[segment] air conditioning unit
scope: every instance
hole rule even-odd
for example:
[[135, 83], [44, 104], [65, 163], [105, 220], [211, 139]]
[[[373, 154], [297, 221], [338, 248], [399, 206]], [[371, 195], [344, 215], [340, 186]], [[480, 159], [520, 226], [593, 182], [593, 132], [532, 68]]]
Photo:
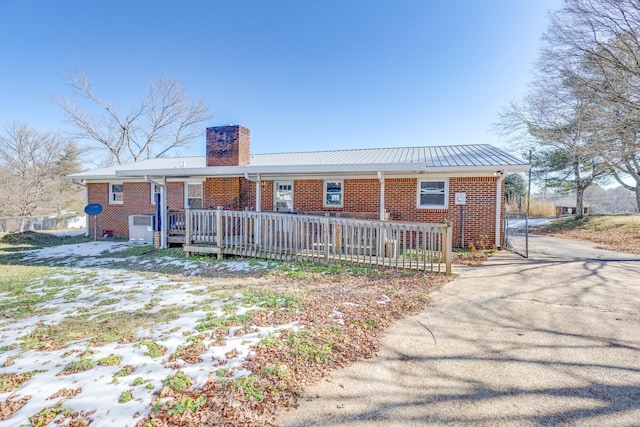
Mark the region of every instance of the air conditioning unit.
[[129, 218], [129, 242], [136, 244], [153, 244], [155, 217], [154, 215], [131, 215]]

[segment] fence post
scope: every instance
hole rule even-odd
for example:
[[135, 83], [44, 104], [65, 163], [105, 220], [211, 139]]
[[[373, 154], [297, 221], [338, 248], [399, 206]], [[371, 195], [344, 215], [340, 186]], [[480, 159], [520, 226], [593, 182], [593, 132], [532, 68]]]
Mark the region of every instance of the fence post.
[[219, 248], [222, 248], [224, 240], [223, 235], [223, 228], [222, 215], [223, 209], [222, 205], [217, 207], [216, 216], [216, 243]]
[[445, 220], [445, 234], [443, 243], [443, 247], [444, 257], [446, 269], [446, 274], [449, 275], [452, 273], [452, 222]]
[[330, 223], [328, 214], [324, 216], [323, 224], [323, 228], [324, 250], [324, 258], [325, 264], [328, 264], [329, 260], [330, 242], [331, 242], [330, 235]]
[[185, 244], [190, 246], [191, 242], [191, 210], [189, 209], [185, 209]]

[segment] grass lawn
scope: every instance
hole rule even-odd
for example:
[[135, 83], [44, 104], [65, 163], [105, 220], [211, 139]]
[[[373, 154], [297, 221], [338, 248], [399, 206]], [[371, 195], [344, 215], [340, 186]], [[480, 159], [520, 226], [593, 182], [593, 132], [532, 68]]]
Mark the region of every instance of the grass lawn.
[[0, 425], [46, 426], [61, 422], [79, 426], [93, 421], [98, 424], [148, 426], [220, 424], [268, 425], [277, 411], [293, 405], [304, 386], [317, 381], [327, 372], [374, 355], [383, 332], [391, 322], [427, 306], [430, 292], [447, 281], [445, 276], [404, 271], [379, 270], [337, 265], [328, 266], [240, 259], [219, 261], [202, 256], [185, 259], [180, 249], [154, 251], [147, 247], [130, 247], [126, 242], [96, 241], [77, 237], [62, 241], [36, 235], [23, 239], [1, 239], [0, 253]]
[[576, 221], [574, 217], [563, 217], [541, 226], [535, 227], [531, 232], [542, 233], [565, 238], [588, 241], [598, 243], [601, 248], [636, 254], [640, 256], [640, 214], [627, 214], [623, 215], [590, 215], [581, 220]]

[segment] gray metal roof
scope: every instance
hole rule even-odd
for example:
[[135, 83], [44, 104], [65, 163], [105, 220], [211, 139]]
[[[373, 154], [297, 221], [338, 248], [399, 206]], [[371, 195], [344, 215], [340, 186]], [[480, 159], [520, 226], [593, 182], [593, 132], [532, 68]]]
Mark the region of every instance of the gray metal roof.
[[258, 166], [298, 165], [361, 164], [397, 164], [420, 163], [428, 167], [500, 166], [507, 165], [524, 165], [528, 163], [488, 144], [480, 145], [426, 146], [418, 147], [403, 147], [368, 149], [359, 149], [307, 152], [300, 152], [251, 155], [250, 166]]
[[388, 171], [423, 171], [452, 168], [457, 170], [466, 169], [515, 167], [516, 171], [528, 170], [528, 163], [521, 159], [488, 144], [463, 145], [384, 148], [262, 154], [251, 154], [249, 165], [232, 167], [206, 167], [206, 157], [183, 157], [150, 159], [129, 164], [94, 170], [68, 176], [77, 179], [105, 179], [123, 176], [160, 174], [165, 175], [215, 175], [219, 173], [223, 175], [266, 172], [273, 173], [283, 173], [295, 171], [299, 173], [310, 172], [334, 172], [365, 171], [378, 169]]

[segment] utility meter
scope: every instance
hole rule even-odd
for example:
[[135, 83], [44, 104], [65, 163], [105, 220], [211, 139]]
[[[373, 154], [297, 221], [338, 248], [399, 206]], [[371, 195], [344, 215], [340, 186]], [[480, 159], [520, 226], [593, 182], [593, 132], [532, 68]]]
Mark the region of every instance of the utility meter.
[[455, 204], [458, 205], [465, 205], [466, 203], [466, 193], [460, 192], [456, 193], [455, 194]]

